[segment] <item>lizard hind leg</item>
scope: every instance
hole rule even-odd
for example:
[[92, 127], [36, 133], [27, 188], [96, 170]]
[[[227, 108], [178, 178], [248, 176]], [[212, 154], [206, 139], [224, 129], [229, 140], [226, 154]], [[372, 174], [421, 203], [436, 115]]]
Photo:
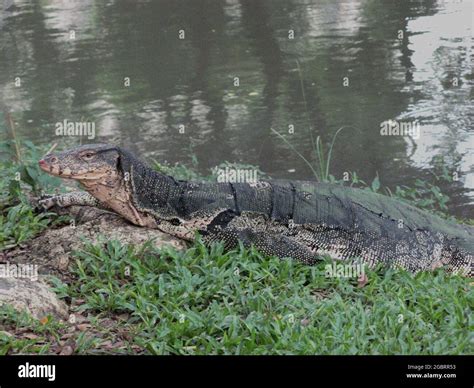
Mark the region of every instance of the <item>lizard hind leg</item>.
[[221, 230], [215, 230], [205, 235], [203, 239], [207, 244], [216, 241], [222, 241], [226, 249], [232, 249], [238, 247], [240, 240], [247, 249], [253, 245], [257, 250], [264, 254], [276, 256], [280, 258], [284, 258], [289, 257], [297, 260], [309, 265], [315, 264], [319, 259], [310, 249], [303, 245], [286, 236], [261, 232], [256, 232], [249, 229], [240, 229], [228, 227]]

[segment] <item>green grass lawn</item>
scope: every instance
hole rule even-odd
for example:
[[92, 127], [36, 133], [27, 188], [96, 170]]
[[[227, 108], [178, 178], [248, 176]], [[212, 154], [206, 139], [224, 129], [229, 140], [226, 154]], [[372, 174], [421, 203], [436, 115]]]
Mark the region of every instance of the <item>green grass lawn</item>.
[[[72, 310], [83, 320], [74, 323], [30, 323], [29, 338], [21, 339], [0, 335], [1, 352], [51, 352], [65, 334], [70, 332], [76, 353], [223, 354], [472, 354], [473, 292], [468, 279], [447, 275], [443, 272], [412, 274], [396, 270], [368, 272], [369, 283], [359, 288], [356, 279], [326, 277], [326, 261], [315, 267], [309, 267], [287, 260], [263, 257], [253, 250], [242, 249], [226, 253], [217, 245], [210, 250], [198, 243], [184, 253], [166, 248], [159, 250], [148, 244], [140, 248], [122, 245], [115, 240], [88, 246], [86, 250], [76, 253], [75, 281], [68, 285], [54, 279], [55, 290], [73, 306]], [[24, 316], [9, 311], [3, 315], [10, 326], [25, 326]], [[76, 329], [86, 321], [86, 331]]]

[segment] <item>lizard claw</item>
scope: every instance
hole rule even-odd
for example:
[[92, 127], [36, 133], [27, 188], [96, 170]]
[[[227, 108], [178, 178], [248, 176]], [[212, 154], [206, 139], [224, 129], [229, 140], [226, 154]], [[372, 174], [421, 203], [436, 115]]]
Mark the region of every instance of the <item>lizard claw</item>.
[[48, 210], [57, 204], [57, 202], [54, 195], [42, 195], [38, 201], [38, 210], [41, 211], [46, 211]]
[[52, 194], [44, 194], [42, 193], [39, 198], [41, 199], [39, 200], [41, 200], [45, 199], [50, 198], [55, 196]]

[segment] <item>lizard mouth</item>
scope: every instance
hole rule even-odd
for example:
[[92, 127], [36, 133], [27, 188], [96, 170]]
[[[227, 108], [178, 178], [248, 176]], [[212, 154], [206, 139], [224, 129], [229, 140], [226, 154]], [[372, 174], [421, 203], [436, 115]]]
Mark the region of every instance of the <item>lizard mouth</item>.
[[[38, 166], [39, 164], [40, 169], [50, 174], [52, 174], [57, 175], [59, 172], [59, 168], [55, 167], [51, 162], [53, 162], [54, 161], [49, 158], [46, 158], [49, 160], [42, 159], [38, 161]], [[55, 157], [56, 161], [58, 160]]]
[[57, 176], [65, 178], [70, 178], [72, 174], [71, 173], [70, 169], [66, 168], [61, 168], [61, 166], [57, 163], [59, 159], [53, 156], [46, 156], [45, 158], [38, 161], [39, 168], [45, 172], [49, 173], [48, 174]]
[[40, 159], [38, 163], [40, 168], [43, 170], [47, 169], [47, 163], [44, 159]]
[[38, 161], [39, 168], [45, 172], [51, 175], [66, 179], [71, 179], [81, 181], [85, 181], [98, 180], [104, 177], [104, 172], [100, 169], [96, 169], [92, 172], [91, 169], [72, 169], [62, 163], [60, 163], [57, 157], [53, 156], [46, 155], [44, 158]]

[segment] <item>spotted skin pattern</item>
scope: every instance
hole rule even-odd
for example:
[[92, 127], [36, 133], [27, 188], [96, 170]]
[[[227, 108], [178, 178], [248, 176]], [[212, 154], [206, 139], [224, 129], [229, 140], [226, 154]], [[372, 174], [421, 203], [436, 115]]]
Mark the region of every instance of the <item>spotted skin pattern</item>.
[[251, 183], [217, 183], [180, 181], [151, 169], [127, 151], [110, 145], [98, 144], [78, 147], [58, 154], [46, 156], [41, 168], [48, 173], [66, 178], [78, 180], [89, 194], [53, 197], [47, 200], [46, 206], [52, 203], [62, 206], [74, 204], [95, 205], [100, 204], [116, 212], [134, 224], [158, 229], [182, 239], [193, 242], [198, 232], [207, 245], [220, 240], [228, 250], [241, 244], [248, 247], [253, 246], [265, 254], [293, 258], [310, 265], [327, 255], [337, 260], [362, 259], [369, 267], [381, 262], [389, 267], [400, 267], [415, 272], [443, 267], [448, 271], [473, 276], [474, 228], [449, 222], [397, 200], [366, 191], [334, 185], [312, 182], [263, 181]]

